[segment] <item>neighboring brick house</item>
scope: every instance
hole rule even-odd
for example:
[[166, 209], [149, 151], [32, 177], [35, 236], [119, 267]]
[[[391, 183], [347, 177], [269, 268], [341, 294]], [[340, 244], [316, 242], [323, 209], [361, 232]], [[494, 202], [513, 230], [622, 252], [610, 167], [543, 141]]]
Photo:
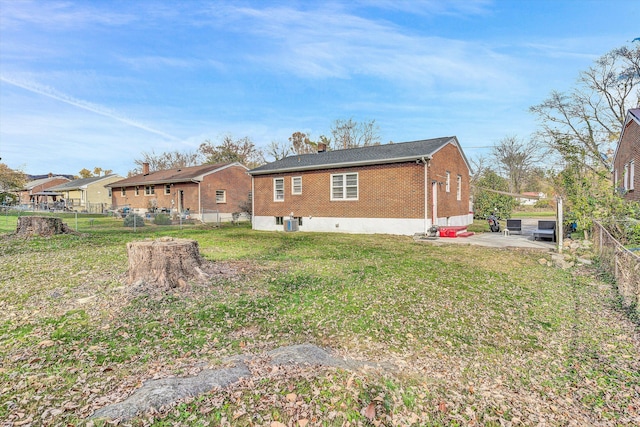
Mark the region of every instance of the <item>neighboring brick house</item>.
[[248, 168], [240, 163], [227, 163], [213, 164], [150, 172], [148, 163], [143, 165], [144, 173], [105, 185], [112, 190], [112, 204], [114, 209], [128, 207], [137, 213], [143, 214], [152, 210], [174, 213], [184, 213], [188, 210], [191, 217], [207, 222], [218, 220], [231, 220], [233, 213], [242, 211], [241, 205], [247, 203], [250, 197], [251, 180], [247, 172]]
[[86, 178], [73, 180], [50, 188], [50, 191], [53, 191], [61, 195], [61, 201], [66, 209], [77, 211], [85, 211], [91, 213], [102, 213], [111, 206], [112, 202], [111, 191], [104, 186], [113, 182], [122, 180], [124, 178], [116, 174], [110, 174], [103, 176]]
[[61, 196], [57, 193], [49, 189], [54, 186], [71, 181], [70, 179], [64, 176], [50, 174], [46, 177], [27, 182], [23, 188], [18, 193], [19, 199], [19, 203], [25, 205], [30, 205], [37, 208], [47, 208], [49, 203], [55, 202]]
[[615, 187], [620, 195], [626, 199], [640, 202], [640, 171], [636, 171], [637, 165], [640, 165], [640, 108], [629, 110], [626, 117], [624, 126], [620, 136], [614, 156], [613, 165], [613, 179]]
[[253, 177], [253, 228], [260, 230], [283, 230], [287, 220], [292, 216], [297, 219], [298, 230], [311, 231], [410, 235], [426, 232], [432, 225], [465, 226], [472, 222], [470, 211], [469, 165], [457, 139], [453, 136], [426, 140], [364, 147], [343, 150], [325, 151], [322, 143], [318, 153], [291, 156], [259, 167], [248, 172]]

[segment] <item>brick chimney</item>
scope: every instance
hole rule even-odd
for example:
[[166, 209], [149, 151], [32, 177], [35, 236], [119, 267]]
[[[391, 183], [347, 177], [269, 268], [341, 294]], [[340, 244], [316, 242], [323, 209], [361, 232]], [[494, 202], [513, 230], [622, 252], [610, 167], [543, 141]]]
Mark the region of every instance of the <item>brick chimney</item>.
[[148, 175], [150, 173], [149, 170], [149, 163], [146, 163], [146, 162], [142, 164], [142, 171], [143, 175]]
[[318, 143], [318, 153], [326, 152], [326, 148], [327, 148], [325, 143]]

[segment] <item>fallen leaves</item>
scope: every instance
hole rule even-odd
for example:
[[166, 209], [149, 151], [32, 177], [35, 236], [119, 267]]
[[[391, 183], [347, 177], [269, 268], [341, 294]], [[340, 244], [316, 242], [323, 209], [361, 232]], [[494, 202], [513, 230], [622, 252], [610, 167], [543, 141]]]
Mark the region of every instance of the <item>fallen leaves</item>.
[[363, 407], [362, 413], [369, 421], [373, 421], [375, 419], [376, 415], [376, 407], [374, 402], [370, 402], [364, 409]]
[[[308, 341], [332, 348], [347, 357], [378, 362], [382, 369], [366, 372], [329, 369], [252, 366], [257, 378], [228, 391], [214, 390], [180, 408], [166, 408], [149, 416], [165, 424], [245, 424], [305, 427], [324, 423], [340, 425], [427, 425], [431, 424], [496, 425], [511, 423], [562, 425], [572, 422], [582, 425], [608, 424], [612, 418], [622, 425], [640, 425], [639, 339], [631, 324], [606, 304], [612, 292], [607, 283], [585, 281], [572, 286], [567, 274], [538, 265], [536, 255], [507, 252], [490, 253], [501, 261], [492, 265], [483, 262], [488, 253], [462, 247], [417, 248], [405, 239], [385, 236], [257, 235], [246, 229], [220, 230], [194, 234], [206, 254], [227, 259], [245, 257], [243, 273], [233, 272], [234, 262], [227, 263], [224, 277], [205, 286], [193, 286], [187, 295], [132, 295], [120, 286], [126, 267], [125, 238], [93, 236], [85, 241], [59, 239], [27, 243], [17, 242], [14, 249], [4, 248], [0, 281], [4, 297], [0, 304], [0, 344], [5, 357], [0, 368], [0, 392], [6, 402], [6, 418], [11, 425], [82, 424], [95, 409], [125, 398], [148, 379], [192, 375], [232, 354], [257, 354], [281, 345]], [[37, 266], [56, 265], [59, 275], [43, 274]], [[384, 369], [388, 364], [401, 367], [396, 371]], [[80, 318], [79, 303], [87, 316]]]

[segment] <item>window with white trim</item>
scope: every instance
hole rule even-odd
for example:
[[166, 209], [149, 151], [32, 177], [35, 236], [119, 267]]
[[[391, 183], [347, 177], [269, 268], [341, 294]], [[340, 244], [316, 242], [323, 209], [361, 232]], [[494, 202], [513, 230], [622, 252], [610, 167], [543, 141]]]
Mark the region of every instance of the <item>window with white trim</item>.
[[331, 200], [358, 200], [358, 173], [348, 173], [344, 174], [331, 174]]
[[303, 194], [302, 193], [302, 178], [303, 177], [300, 176], [296, 177], [292, 177], [291, 180], [291, 185], [292, 189], [291, 190], [292, 194], [297, 195]]
[[108, 197], [112, 197], [112, 188], [110, 187], [108, 187]]
[[126, 189], [127, 188], [123, 187], [121, 189], [121, 196], [126, 196]]
[[450, 172], [448, 171], [447, 170], [446, 175], [445, 190], [447, 193], [450, 192]]
[[135, 196], [139, 196], [139, 188], [137, 185], [134, 190], [134, 192]]
[[155, 189], [154, 185], [146, 185], [145, 188], [145, 195], [154, 195], [155, 193]]
[[284, 178], [275, 178], [273, 179], [274, 185], [274, 201], [284, 201]]
[[629, 164], [629, 190], [634, 190], [635, 170], [635, 160], [632, 160]]
[[171, 184], [165, 184], [164, 189], [164, 194], [166, 195], [170, 195], [171, 193]]
[[461, 199], [461, 193], [462, 179], [461, 175], [457, 175], [457, 189], [456, 198], [459, 202]]
[[216, 190], [216, 203], [226, 203], [226, 191], [224, 190]]

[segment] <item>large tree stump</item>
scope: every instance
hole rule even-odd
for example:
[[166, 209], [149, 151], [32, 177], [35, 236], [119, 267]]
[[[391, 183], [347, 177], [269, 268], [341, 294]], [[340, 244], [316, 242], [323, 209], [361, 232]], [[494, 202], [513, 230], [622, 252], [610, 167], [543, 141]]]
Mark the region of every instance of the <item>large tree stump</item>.
[[129, 285], [152, 287], [162, 290], [166, 290], [179, 287], [185, 288], [189, 280], [203, 280], [209, 277], [202, 269], [203, 263], [197, 241], [188, 239], [175, 239], [168, 236], [160, 239], [134, 242], [127, 243], [128, 259], [129, 259], [128, 280]]
[[47, 237], [57, 234], [63, 234], [76, 233], [64, 223], [63, 223], [61, 218], [53, 217], [27, 216], [22, 216], [18, 218], [16, 234], [19, 236], [34, 236], [34, 235]]

